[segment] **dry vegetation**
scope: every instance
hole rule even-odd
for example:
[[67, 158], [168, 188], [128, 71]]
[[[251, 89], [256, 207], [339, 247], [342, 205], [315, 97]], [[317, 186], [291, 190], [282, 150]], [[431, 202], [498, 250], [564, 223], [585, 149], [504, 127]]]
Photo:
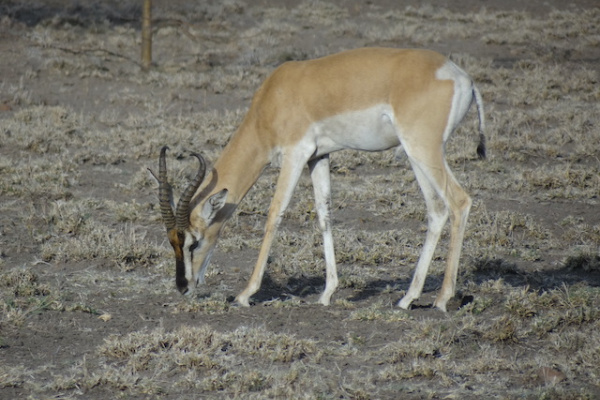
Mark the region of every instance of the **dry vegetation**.
[[[260, 2], [228, 0], [220, 2], [155, 2], [154, 68], [142, 74], [139, 63], [141, 1], [99, 2], [29, 2], [10, 0], [0, 8], [0, 398], [60, 399], [151, 398], [305, 398], [309, 399], [486, 398], [587, 399], [600, 398], [600, 112], [600, 9], [595, 6], [539, 6], [520, 11], [493, 1], [487, 10], [467, 1], [457, 2], [453, 9], [379, 1], [363, 3], [342, 1]], [[394, 306], [407, 288], [424, 238], [424, 203], [402, 151], [376, 154], [344, 152], [332, 155], [335, 241], [342, 285], [328, 309], [314, 304], [324, 284], [321, 239], [316, 227], [309, 178], [302, 179], [276, 242], [265, 281], [252, 309], [237, 308], [230, 299], [243, 288], [256, 256], [277, 170], [267, 170], [227, 226], [207, 276], [208, 284], [195, 299], [175, 294], [172, 256], [160, 222], [155, 187], [145, 168], [156, 164], [159, 147], [169, 143], [172, 179], [180, 184], [195, 170], [186, 150], [200, 151], [213, 162], [243, 116], [254, 90], [272, 69], [286, 60], [310, 58], [359, 46], [428, 47], [449, 55], [477, 81], [487, 106], [489, 159], [477, 161], [474, 112], [454, 135], [447, 148], [450, 165], [474, 199], [460, 271], [458, 293], [445, 315], [428, 307], [441, 282], [447, 236], [443, 236], [423, 299], [408, 313]]]

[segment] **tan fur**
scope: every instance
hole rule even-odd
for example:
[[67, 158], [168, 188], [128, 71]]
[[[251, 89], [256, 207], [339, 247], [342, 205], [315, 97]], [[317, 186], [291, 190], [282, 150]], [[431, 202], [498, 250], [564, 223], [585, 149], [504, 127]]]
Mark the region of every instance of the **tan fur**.
[[[239, 193], [230, 193], [241, 200], [268, 163], [275, 147], [290, 147], [299, 141], [312, 123], [343, 112], [364, 109], [378, 103], [389, 103], [395, 105], [394, 110], [405, 129], [417, 129], [419, 124], [433, 116], [440, 116], [435, 122], [439, 126], [431, 131], [439, 131], [439, 127], [446, 123], [449, 107], [448, 96], [452, 96], [452, 83], [435, 80], [435, 72], [448, 60], [440, 54], [426, 50], [375, 48], [365, 48], [340, 53], [313, 60], [284, 63], [270, 75], [256, 92], [248, 112], [237, 132], [231, 139], [214, 167], [218, 171], [218, 178], [210, 175], [201, 189], [203, 198], [224, 188], [240, 188]], [[424, 107], [432, 111], [425, 117], [418, 111]], [[210, 191], [203, 190], [209, 182], [212, 186]], [[424, 138], [418, 142], [431, 142], [431, 138]], [[438, 99], [436, 92], [445, 97]], [[438, 144], [440, 138], [436, 138], [433, 143]], [[318, 95], [324, 91], [326, 96]]]
[[[389, 113], [380, 116], [394, 126], [399, 140], [390, 140], [388, 130], [381, 140], [371, 140], [367, 135], [384, 135], [376, 130], [365, 132], [369, 125], [352, 134], [353, 148], [360, 149], [361, 139], [365, 144], [363, 150], [383, 150], [387, 143], [402, 144], [414, 169], [426, 199], [430, 225], [423, 251], [411, 287], [399, 306], [406, 308], [421, 294], [424, 279], [443, 225], [449, 215], [451, 222], [451, 243], [445, 280], [435, 305], [445, 311], [447, 301], [453, 294], [465, 226], [471, 201], [449, 171], [444, 159], [444, 140], [468, 109], [476, 89], [466, 74], [438, 53], [426, 50], [407, 50], [376, 48], [364, 48], [340, 53], [314, 60], [285, 63], [274, 71], [256, 92], [246, 116], [199, 190], [193, 202], [190, 231], [204, 240], [202, 254], [210, 254], [222, 227], [274, 155], [281, 152], [282, 164], [276, 192], [270, 208], [262, 247], [248, 287], [237, 297], [241, 304], [248, 305], [249, 297], [259, 289], [275, 232], [305, 163], [310, 163], [314, 185], [324, 185], [315, 191], [326, 248], [327, 285], [320, 302], [327, 305], [337, 283], [328, 207], [329, 186], [327, 149], [344, 149], [344, 132], [338, 132], [330, 138], [317, 123], [354, 111], [376, 112]], [[201, 215], [204, 203], [213, 195], [224, 189], [228, 190], [227, 204], [207, 226]], [[460, 111], [449, 121], [453, 102], [460, 104]], [[203, 262], [203, 256], [194, 258], [194, 276]], [[435, 77], [443, 69], [444, 80]], [[318, 140], [328, 145], [320, 150]], [[479, 97], [478, 106], [482, 120], [481, 102]]]

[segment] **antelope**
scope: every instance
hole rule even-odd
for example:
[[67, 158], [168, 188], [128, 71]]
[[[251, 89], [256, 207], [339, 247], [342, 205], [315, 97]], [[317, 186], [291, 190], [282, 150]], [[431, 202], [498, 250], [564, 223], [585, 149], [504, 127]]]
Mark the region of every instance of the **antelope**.
[[379, 151], [402, 146], [411, 165], [425, 200], [428, 219], [427, 235], [409, 289], [397, 305], [408, 310], [412, 302], [420, 297], [431, 261], [443, 228], [450, 217], [450, 242], [443, 284], [432, 306], [446, 312], [448, 301], [454, 296], [460, 255], [468, 216], [472, 201], [454, 177], [445, 159], [445, 143], [471, 107], [472, 101], [476, 103], [479, 121], [479, 142], [476, 153], [485, 159], [484, 115], [481, 95], [470, 77], [460, 68], [441, 54], [429, 50], [413, 49], [365, 48], [343, 52], [317, 59], [284, 63], [269, 76], [255, 93], [247, 114], [205, 179], [206, 163], [201, 155], [193, 153], [200, 165], [197, 173], [187, 186], [175, 208], [165, 162], [166, 146], [160, 150], [158, 175], [160, 208], [169, 241], [175, 252], [177, 289], [183, 294], [190, 293], [192, 284], [203, 284], [206, 270], [222, 228], [271, 160], [278, 158], [281, 163], [276, 189], [269, 210], [262, 243], [254, 269], [246, 288], [235, 298], [241, 306], [250, 306], [249, 298], [259, 290], [277, 229], [306, 163], [313, 184], [318, 223], [322, 232], [326, 275], [325, 287], [318, 302], [328, 306], [338, 283], [330, 214], [330, 153], [345, 149]]

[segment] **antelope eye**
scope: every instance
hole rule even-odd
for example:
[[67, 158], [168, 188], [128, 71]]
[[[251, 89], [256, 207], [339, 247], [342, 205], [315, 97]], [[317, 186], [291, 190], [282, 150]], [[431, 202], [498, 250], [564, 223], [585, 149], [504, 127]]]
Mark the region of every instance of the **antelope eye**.
[[199, 245], [199, 242], [197, 241], [195, 241], [190, 245], [189, 250], [189, 251], [193, 252]]

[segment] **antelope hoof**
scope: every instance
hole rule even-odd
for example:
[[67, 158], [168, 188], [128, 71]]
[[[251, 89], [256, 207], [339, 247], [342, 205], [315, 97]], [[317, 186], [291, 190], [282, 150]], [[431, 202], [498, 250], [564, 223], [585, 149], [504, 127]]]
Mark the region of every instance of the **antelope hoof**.
[[321, 297], [318, 302], [319, 303], [324, 306], [329, 306], [330, 304], [330, 297], [328, 296], [321, 296]]
[[250, 307], [249, 298], [250, 297], [244, 296], [241, 293], [236, 299], [236, 300], [238, 304], [244, 307]]
[[434, 303], [433, 306], [434, 307], [445, 313], [447, 312], [447, 301], [449, 300], [445, 300], [437, 298]]
[[405, 310], [409, 310], [414, 299], [407, 296], [404, 296], [398, 303], [398, 307], [399, 307]]

